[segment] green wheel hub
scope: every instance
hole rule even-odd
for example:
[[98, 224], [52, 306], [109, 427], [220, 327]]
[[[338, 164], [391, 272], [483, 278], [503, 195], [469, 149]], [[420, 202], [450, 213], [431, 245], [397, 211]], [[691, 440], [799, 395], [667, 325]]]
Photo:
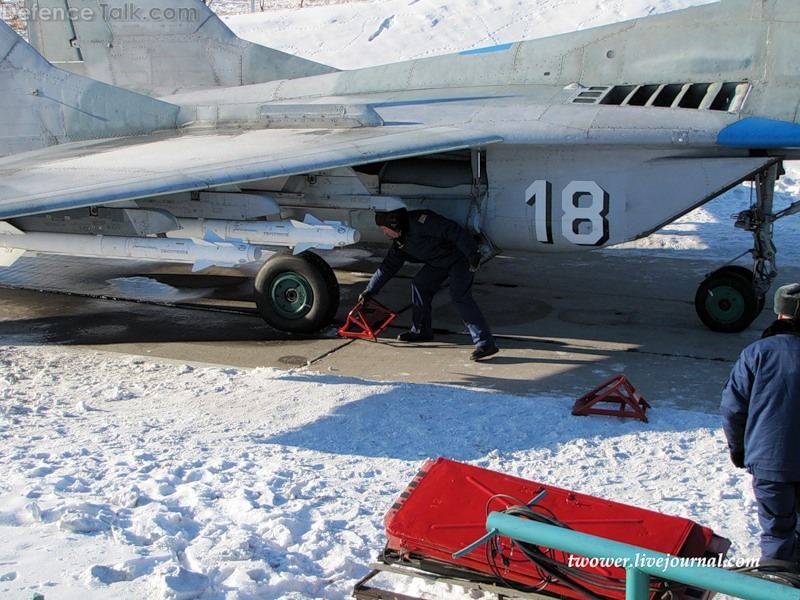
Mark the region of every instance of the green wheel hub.
[[721, 285], [709, 292], [706, 299], [705, 306], [707, 313], [717, 322], [726, 324], [735, 322], [743, 317], [749, 309], [747, 301], [739, 291], [733, 287], [725, 285]]
[[270, 289], [270, 300], [276, 312], [282, 317], [288, 319], [298, 319], [303, 317], [312, 309], [314, 302], [314, 296], [312, 286], [306, 278], [299, 274], [291, 272], [287, 272], [275, 278]]

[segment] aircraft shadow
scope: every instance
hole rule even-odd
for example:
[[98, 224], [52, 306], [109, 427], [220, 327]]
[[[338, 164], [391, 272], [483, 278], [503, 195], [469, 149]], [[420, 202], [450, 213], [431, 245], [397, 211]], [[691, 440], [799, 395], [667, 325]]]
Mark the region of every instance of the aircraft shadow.
[[[235, 314], [170, 306], [166, 310], [163, 306], [124, 301], [112, 301], [77, 299], [95, 303], [97, 309], [77, 314], [28, 318], [0, 321], [0, 335], [4, 340], [22, 345], [54, 344], [71, 345], [96, 345], [212, 341], [251, 341], [305, 339], [301, 336], [277, 331], [268, 327], [258, 315]], [[63, 298], [65, 303], [77, 300], [73, 298]]]
[[[390, 388], [374, 392], [361, 399], [340, 404], [317, 420], [277, 435], [260, 437], [253, 441], [268, 444], [278, 444], [327, 453], [411, 460], [420, 460], [442, 456], [463, 461], [478, 460], [494, 454], [541, 449], [543, 459], [551, 451], [578, 438], [596, 438], [609, 439], [639, 431], [671, 431], [675, 420], [655, 420], [647, 424], [637, 420], [595, 416], [579, 417], [571, 415], [573, 399], [561, 397], [523, 397], [428, 384], [378, 384], [351, 378], [302, 376], [288, 375], [289, 380], [309, 380], [337, 385], [356, 384], [360, 386]], [[488, 428], [494, 432], [490, 437], [485, 434]], [[553, 427], [540, 426], [549, 422]]]

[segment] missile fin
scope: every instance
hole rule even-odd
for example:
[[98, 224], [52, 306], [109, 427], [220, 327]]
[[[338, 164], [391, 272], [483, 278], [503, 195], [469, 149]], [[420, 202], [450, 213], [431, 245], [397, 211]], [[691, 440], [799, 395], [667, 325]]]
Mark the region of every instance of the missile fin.
[[295, 246], [293, 250], [293, 254], [296, 255], [308, 250], [319, 247], [317, 244], [307, 243], [303, 243]]
[[201, 260], [195, 262], [192, 267], [192, 273], [197, 272], [209, 267], [214, 266], [225, 266], [223, 265], [219, 265], [213, 261], [205, 260]]
[[23, 235], [26, 233], [22, 231], [5, 221], [0, 221], [0, 234]]
[[27, 252], [23, 249], [7, 248], [0, 248], [0, 267], [7, 267], [11, 266], [21, 257]]
[[323, 225], [324, 223], [312, 215], [310, 214], [306, 214], [305, 219], [304, 217], [303, 223], [307, 225], [316, 226]]
[[226, 241], [215, 232], [211, 229], [207, 229], [204, 234], [203, 241], [211, 243], [218, 243]]

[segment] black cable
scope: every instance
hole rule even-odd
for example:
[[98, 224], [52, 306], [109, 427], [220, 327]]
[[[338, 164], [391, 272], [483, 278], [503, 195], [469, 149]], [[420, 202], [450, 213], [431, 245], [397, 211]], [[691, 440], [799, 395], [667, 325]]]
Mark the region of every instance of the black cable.
[[[487, 562], [495, 575], [503, 581], [506, 586], [519, 591], [539, 591], [548, 584], [557, 580], [590, 600], [605, 600], [600, 596], [596, 595], [578, 581], [587, 574], [567, 566], [564, 562], [549, 556], [537, 546], [511, 539], [512, 542], [537, 569], [540, 573], [543, 585], [535, 586], [522, 586], [503, 577], [498, 568], [495, 556], [490, 556], [490, 546], [494, 549], [494, 541], [487, 542]], [[502, 511], [505, 514], [521, 517], [555, 526], [570, 529], [567, 525], [561, 522], [554, 516], [549, 516], [537, 511], [526, 505], [521, 504], [516, 506], [511, 506]], [[588, 577], [590, 584], [605, 588], [604, 582], [609, 579], [599, 575], [598, 578]], [[504, 560], [511, 559], [501, 554]], [[621, 588], [624, 589], [624, 581]]]
[[[498, 553], [502, 558], [505, 568], [509, 567], [511, 563], [521, 563], [529, 561], [526, 556], [524, 559], [513, 559], [503, 554], [502, 549], [498, 550], [499, 544], [494, 544], [499, 539], [497, 536], [485, 544], [486, 558], [487, 565], [500, 584], [516, 591], [529, 593], [542, 591], [554, 580], [551, 576], [541, 569], [534, 563], [537, 571], [537, 575], [541, 578], [542, 582], [533, 586], [519, 583], [505, 578], [496, 563], [496, 557]], [[495, 500], [501, 499], [514, 502], [521, 506], [528, 506], [516, 497], [505, 494], [495, 494], [486, 501], [485, 512], [487, 516], [491, 512], [490, 507], [491, 503]], [[507, 507], [500, 512], [505, 512], [512, 507]]]
[[492, 555], [496, 550], [493, 539], [485, 545], [487, 564], [500, 585], [519, 592], [527, 593], [531, 593], [543, 591], [553, 580], [546, 575], [541, 573], [541, 570], [535, 565], [542, 581], [539, 585], [527, 585], [511, 580], [506, 579], [502, 574], [496, 563], [496, 555]]
[[582, 584], [574, 580], [577, 579], [564, 571], [570, 568], [562, 569], [559, 561], [550, 562], [542, 559], [546, 558], [544, 554], [538, 546], [521, 543], [515, 541], [520, 548], [538, 568], [544, 570], [557, 579], [565, 586], [581, 594], [589, 600], [606, 600], [606, 599], [592, 592]]
[[[577, 568], [568, 566], [565, 562], [547, 554], [539, 546], [511, 539], [512, 542], [540, 572], [544, 573], [543, 582], [551, 583], [555, 580], [593, 600], [604, 600], [602, 596], [598, 595], [587, 589], [586, 585], [615, 592], [625, 591], [626, 587], [625, 580], [587, 572]], [[503, 513], [568, 529], [572, 529], [556, 518], [552, 511], [546, 510], [552, 517], [533, 509], [531, 506], [521, 504], [517, 506], [511, 506], [502, 511]], [[671, 595], [673, 591], [687, 588], [683, 584], [668, 586], [664, 580], [656, 580], [661, 582], [657, 587], [650, 587], [651, 591]], [[492, 569], [498, 576], [497, 567], [490, 558], [487, 551], [487, 561]], [[543, 509], [544, 507], [535, 506], [536, 509]], [[554, 550], [549, 551], [555, 555]]]

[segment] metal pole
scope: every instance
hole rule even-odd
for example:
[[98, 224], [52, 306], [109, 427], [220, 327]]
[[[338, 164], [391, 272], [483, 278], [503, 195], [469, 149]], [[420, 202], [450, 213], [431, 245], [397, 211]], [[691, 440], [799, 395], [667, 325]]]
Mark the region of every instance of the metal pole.
[[626, 569], [626, 600], [633, 600], [646, 599], [650, 597], [649, 586], [649, 575], [633, 567]]
[[500, 513], [494, 512], [487, 517], [486, 526], [487, 531], [495, 530], [502, 536], [590, 558], [617, 560], [619, 565], [627, 570], [628, 575], [634, 574], [627, 590], [626, 600], [647, 600], [649, 595], [642, 583], [647, 574], [683, 583], [700, 588], [721, 592], [746, 600], [800, 600], [800, 590], [715, 567], [689, 562], [691, 559], [678, 557], [567, 529]]

